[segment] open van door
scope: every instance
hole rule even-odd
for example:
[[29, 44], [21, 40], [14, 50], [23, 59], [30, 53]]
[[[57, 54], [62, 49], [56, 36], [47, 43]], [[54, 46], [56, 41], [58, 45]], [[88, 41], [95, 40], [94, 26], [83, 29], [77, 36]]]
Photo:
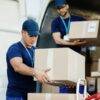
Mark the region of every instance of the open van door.
[[26, 15], [29, 16], [33, 17], [38, 23], [40, 27], [44, 16], [44, 14], [46, 10], [48, 5], [51, 0], [25, 0], [26, 4]]

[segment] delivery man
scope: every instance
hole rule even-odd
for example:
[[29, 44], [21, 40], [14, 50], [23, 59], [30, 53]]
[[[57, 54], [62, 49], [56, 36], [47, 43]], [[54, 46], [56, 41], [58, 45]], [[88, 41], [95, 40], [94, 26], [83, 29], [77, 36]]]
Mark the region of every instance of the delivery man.
[[6, 100], [27, 100], [27, 93], [34, 92], [36, 91], [36, 83], [33, 79], [33, 77], [37, 78], [38, 81], [42, 83], [48, 82], [49, 80], [47, 73], [49, 71], [48, 69], [44, 71], [39, 70], [35, 69], [34, 68], [34, 57], [35, 47], [33, 45], [37, 40], [39, 32], [39, 28], [37, 23], [33, 20], [32, 19], [28, 19], [23, 23], [22, 27], [21, 36], [22, 34], [22, 39], [16, 43], [15, 43], [9, 47], [9, 48], [6, 55], [7, 67], [8, 84], [7, 89], [6, 96]]

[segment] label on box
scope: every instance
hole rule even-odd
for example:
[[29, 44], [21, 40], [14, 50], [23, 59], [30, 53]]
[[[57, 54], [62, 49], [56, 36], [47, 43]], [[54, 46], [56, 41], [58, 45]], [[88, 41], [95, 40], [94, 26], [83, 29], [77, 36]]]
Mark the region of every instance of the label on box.
[[88, 32], [96, 32], [96, 22], [92, 21], [94, 22], [89, 22], [88, 27]]

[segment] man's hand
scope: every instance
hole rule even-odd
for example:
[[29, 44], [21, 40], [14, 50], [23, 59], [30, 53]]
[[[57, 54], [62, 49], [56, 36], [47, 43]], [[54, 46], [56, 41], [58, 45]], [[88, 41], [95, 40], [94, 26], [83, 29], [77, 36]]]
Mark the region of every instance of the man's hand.
[[38, 81], [44, 84], [45, 83], [50, 82], [50, 80], [47, 74], [47, 72], [51, 70], [51, 69], [42, 70], [34, 69], [34, 73], [36, 73], [34, 75]]
[[74, 46], [78, 46], [83, 45], [87, 43], [85, 40], [74, 40], [72, 41], [67, 41], [68, 43], [68, 45]]
[[75, 45], [83, 45], [87, 43], [87, 41], [85, 40], [76, 40], [74, 41]]

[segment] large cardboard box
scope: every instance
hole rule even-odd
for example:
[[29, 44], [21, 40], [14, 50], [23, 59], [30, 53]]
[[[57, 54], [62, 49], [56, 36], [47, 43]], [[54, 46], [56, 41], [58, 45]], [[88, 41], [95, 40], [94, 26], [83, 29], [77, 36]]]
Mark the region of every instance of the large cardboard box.
[[[42, 94], [36, 93], [29, 93], [28, 96], [28, 100], [76, 100], [76, 95], [74, 94], [49, 94], [45, 93], [47, 94], [41, 93]], [[80, 99], [79, 98], [79, 100], [80, 100]]]
[[92, 39], [90, 38], [94, 39], [92, 38], [97, 38], [98, 34], [99, 26], [99, 20], [93, 20], [89, 21], [83, 21], [71, 22], [69, 34], [69, 38], [72, 39]]
[[53, 80], [69, 80], [74, 82], [78, 82], [76, 81], [80, 78], [85, 78], [85, 57], [82, 55], [76, 52], [69, 48], [52, 48], [48, 49], [37, 49], [35, 52], [35, 68], [39, 69], [40, 70], [44, 70], [50, 68], [52, 69], [47, 73], [50, 79]]

